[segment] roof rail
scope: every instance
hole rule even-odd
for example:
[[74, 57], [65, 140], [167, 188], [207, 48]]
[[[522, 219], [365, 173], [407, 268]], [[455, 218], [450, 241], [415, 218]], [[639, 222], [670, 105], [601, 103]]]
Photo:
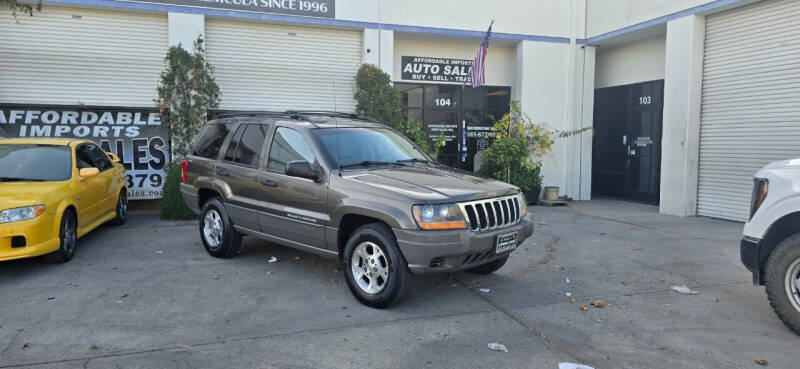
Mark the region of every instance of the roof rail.
[[220, 119], [238, 117], [270, 116], [283, 117], [289, 117], [290, 115], [284, 112], [272, 111], [211, 111], [209, 112], [213, 119]]
[[286, 111], [286, 113], [294, 119], [307, 119], [308, 116], [315, 116], [313, 115], [322, 116], [337, 117], [342, 118], [357, 119], [369, 121], [374, 123], [378, 123], [377, 120], [370, 117], [361, 116], [353, 113], [349, 113], [332, 111], [324, 111]]

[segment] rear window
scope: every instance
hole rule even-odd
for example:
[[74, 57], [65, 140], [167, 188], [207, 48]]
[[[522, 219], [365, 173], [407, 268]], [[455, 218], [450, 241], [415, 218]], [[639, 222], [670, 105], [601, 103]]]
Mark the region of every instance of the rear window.
[[70, 179], [72, 170], [70, 148], [66, 146], [23, 144], [0, 144], [0, 181], [4, 182], [15, 181], [19, 182], [34, 181], [64, 181]]
[[229, 132], [234, 125], [229, 123], [227, 124], [214, 124], [208, 125], [196, 142], [193, 154], [202, 157], [212, 159], [217, 159], [221, 146]]

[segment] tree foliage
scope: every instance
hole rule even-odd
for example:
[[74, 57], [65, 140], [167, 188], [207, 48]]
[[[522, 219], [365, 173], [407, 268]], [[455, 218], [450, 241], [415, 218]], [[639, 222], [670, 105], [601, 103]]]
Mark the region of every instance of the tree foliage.
[[185, 220], [198, 219], [195, 215], [187, 206], [184, 202], [180, 194], [181, 168], [180, 164], [172, 164], [167, 169], [167, 174], [163, 188], [164, 195], [162, 201], [161, 214], [160, 212], [161, 219], [168, 220]]
[[0, 5], [7, 5], [11, 11], [14, 18], [18, 17], [18, 13], [24, 14], [28, 14], [29, 16], [33, 16], [35, 12], [40, 12], [42, 8], [41, 0], [36, 3], [23, 2], [19, 0], [0, 0]]
[[173, 160], [186, 155], [186, 151], [189, 143], [206, 121], [209, 109], [218, 108], [220, 101], [220, 91], [213, 76], [214, 68], [206, 61], [202, 38], [198, 38], [194, 45], [194, 53], [191, 54], [179, 45], [170, 47], [165, 58], [166, 69], [162, 72], [160, 84], [157, 89], [159, 98], [155, 101], [161, 114], [162, 121], [168, 128], [170, 132], [170, 143]]
[[359, 69], [355, 78], [356, 82], [354, 97], [356, 101], [356, 113], [363, 116], [371, 117], [382, 123], [398, 130], [402, 130], [403, 123], [402, 112], [402, 101], [400, 93], [395, 89], [391, 82], [389, 75], [384, 72], [374, 65], [368, 64], [363, 64]]

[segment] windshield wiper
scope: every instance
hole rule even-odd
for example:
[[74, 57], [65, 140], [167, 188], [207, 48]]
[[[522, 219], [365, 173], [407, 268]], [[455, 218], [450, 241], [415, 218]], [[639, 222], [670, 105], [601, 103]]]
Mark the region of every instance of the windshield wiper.
[[419, 163], [430, 164], [433, 162], [429, 160], [414, 158], [410, 158], [412, 159], [405, 159], [396, 161], [395, 163], [401, 164], [408, 163]]
[[395, 165], [404, 165], [401, 163], [394, 163], [382, 161], [375, 161], [368, 160], [356, 163], [352, 163], [339, 166], [339, 170], [344, 169], [358, 167], [378, 166]]
[[0, 182], [41, 182], [46, 181], [43, 179], [34, 179], [15, 177], [0, 177]]

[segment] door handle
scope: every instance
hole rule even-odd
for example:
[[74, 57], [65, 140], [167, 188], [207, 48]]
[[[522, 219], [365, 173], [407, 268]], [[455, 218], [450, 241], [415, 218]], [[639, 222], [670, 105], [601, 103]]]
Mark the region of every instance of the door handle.
[[262, 185], [269, 187], [277, 187], [277, 182], [273, 180], [270, 180], [265, 178], [261, 178], [260, 181]]
[[230, 172], [226, 170], [222, 169], [218, 169], [217, 172], [217, 174], [221, 175], [226, 177], [230, 175]]

